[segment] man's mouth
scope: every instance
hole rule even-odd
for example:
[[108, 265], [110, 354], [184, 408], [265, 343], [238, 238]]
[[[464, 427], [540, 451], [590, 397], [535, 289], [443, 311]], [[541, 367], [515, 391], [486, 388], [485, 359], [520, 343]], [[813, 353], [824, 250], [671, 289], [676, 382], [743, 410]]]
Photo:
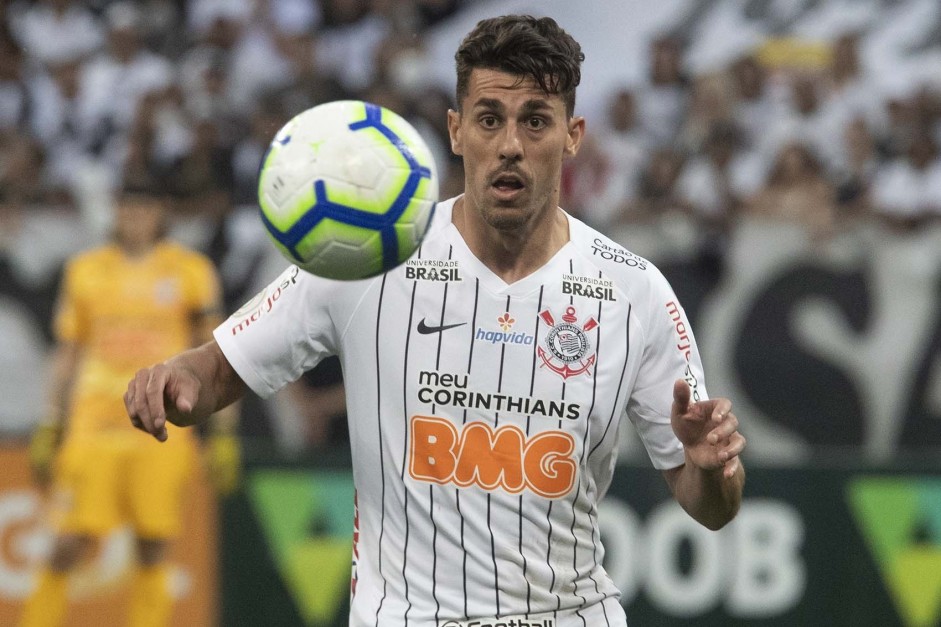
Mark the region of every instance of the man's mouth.
[[523, 180], [518, 175], [510, 174], [501, 174], [493, 179], [492, 186], [502, 192], [509, 192], [521, 190], [525, 187]]

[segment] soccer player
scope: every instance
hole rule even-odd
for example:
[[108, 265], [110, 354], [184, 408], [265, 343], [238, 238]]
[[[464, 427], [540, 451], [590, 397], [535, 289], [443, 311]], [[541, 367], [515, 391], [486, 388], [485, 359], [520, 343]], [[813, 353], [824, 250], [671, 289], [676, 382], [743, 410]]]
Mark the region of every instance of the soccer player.
[[251, 390], [268, 396], [328, 355], [339, 354], [345, 376], [356, 495], [350, 626], [399, 625], [426, 627], [502, 624], [546, 627], [625, 626], [617, 589], [603, 567], [597, 508], [612, 478], [621, 416], [627, 414], [680, 505], [705, 526], [716, 530], [734, 518], [741, 501], [745, 472], [739, 458], [745, 443], [728, 399], [708, 399], [700, 358], [688, 321], [668, 283], [654, 266], [567, 214], [558, 205], [562, 161], [576, 153], [585, 131], [585, 120], [573, 113], [583, 54], [577, 42], [548, 17], [508, 16], [481, 21], [457, 50], [457, 109], [447, 113], [452, 150], [463, 158], [466, 180], [462, 196], [439, 203], [424, 245], [407, 263], [371, 280], [331, 282], [290, 267], [262, 294], [216, 329], [213, 342], [136, 373], [124, 397], [132, 424], [167, 441], [167, 423], [190, 425]]
[[[68, 576], [97, 540], [122, 523], [130, 524], [136, 536], [136, 563], [132, 579], [128, 624], [135, 627], [168, 625], [172, 608], [165, 561], [170, 540], [180, 531], [182, 498], [192, 472], [196, 444], [193, 430], [180, 430], [168, 446], [162, 446], [129, 426], [122, 398], [128, 377], [141, 367], [207, 341], [220, 320], [220, 283], [208, 258], [162, 239], [166, 217], [162, 199], [143, 190], [125, 191], [117, 201], [113, 242], [75, 257], [67, 265], [55, 320], [57, 343], [53, 355], [47, 418], [34, 433], [30, 453], [36, 476], [41, 486], [51, 485], [50, 508], [56, 535], [50, 559], [40, 573], [37, 589], [27, 602], [20, 624], [24, 627], [61, 625], [66, 613]], [[232, 407], [213, 419], [210, 441], [210, 470], [222, 492], [234, 488], [239, 458]]]

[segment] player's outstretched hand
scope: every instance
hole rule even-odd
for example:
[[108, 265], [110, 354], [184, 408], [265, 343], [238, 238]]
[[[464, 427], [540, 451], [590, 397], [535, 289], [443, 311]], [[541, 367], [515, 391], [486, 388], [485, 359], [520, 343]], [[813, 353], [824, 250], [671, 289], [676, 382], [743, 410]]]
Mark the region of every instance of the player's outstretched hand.
[[130, 382], [124, 397], [125, 406], [133, 426], [150, 434], [160, 441], [165, 441], [168, 436], [166, 425], [167, 419], [176, 424], [186, 424], [190, 422], [186, 417], [196, 406], [200, 389], [200, 382], [188, 369], [164, 364], [159, 364], [138, 371]]
[[721, 398], [691, 402], [691, 392], [688, 384], [681, 378], [674, 383], [671, 423], [673, 430], [685, 448], [691, 462], [706, 470], [723, 470], [723, 476], [730, 478], [735, 475], [740, 465], [739, 456], [745, 445], [745, 439], [738, 431], [738, 419], [731, 410], [732, 404], [729, 399]]

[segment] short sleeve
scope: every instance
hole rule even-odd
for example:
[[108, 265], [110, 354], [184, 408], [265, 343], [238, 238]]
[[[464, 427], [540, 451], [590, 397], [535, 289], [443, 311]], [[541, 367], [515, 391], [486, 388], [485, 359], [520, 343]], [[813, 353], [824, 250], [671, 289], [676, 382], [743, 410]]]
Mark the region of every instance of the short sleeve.
[[317, 277], [291, 266], [214, 330], [214, 336], [227, 359], [246, 384], [261, 397], [267, 397], [285, 385], [295, 380], [326, 357], [335, 354], [338, 338], [328, 307], [336, 283]]
[[632, 393], [628, 401], [627, 411], [655, 467], [662, 470], [682, 465], [685, 459], [682, 445], [676, 437], [670, 424], [674, 381], [684, 379], [690, 384], [694, 401], [707, 398], [700, 355], [685, 312], [665, 278], [657, 271], [653, 278], [649, 301], [644, 309], [645, 340], [642, 359]]

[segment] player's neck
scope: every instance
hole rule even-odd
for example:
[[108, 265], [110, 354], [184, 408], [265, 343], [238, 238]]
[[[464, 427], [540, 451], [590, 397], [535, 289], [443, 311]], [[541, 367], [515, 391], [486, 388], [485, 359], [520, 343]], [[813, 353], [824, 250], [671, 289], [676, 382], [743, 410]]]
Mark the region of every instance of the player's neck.
[[456, 201], [452, 211], [452, 221], [473, 254], [486, 266], [506, 283], [511, 284], [524, 278], [541, 268], [569, 241], [569, 227], [567, 217], [556, 204], [545, 216], [535, 218], [520, 229], [508, 230], [499, 229], [487, 223], [475, 209], [468, 207], [464, 195]]
[[157, 242], [138, 242], [124, 241], [122, 242], [118, 242], [118, 246], [126, 258], [137, 260], [144, 258], [150, 254], [157, 247]]

